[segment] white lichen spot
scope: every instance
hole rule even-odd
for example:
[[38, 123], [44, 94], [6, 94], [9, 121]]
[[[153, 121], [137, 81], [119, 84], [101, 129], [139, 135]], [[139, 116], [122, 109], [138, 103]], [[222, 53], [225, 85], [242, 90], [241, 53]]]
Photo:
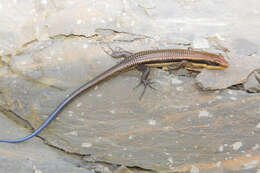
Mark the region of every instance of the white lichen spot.
[[81, 24], [82, 22], [81, 18], [80, 20], [79, 18], [77, 21], [77, 24]]
[[0, 4], [0, 9], [2, 9], [2, 4]]
[[220, 100], [221, 98], [222, 100], [222, 96], [216, 96], [216, 98]]
[[216, 167], [220, 167], [222, 163], [223, 162], [219, 161], [216, 163]]
[[110, 6], [110, 4], [106, 3], [105, 6], [105, 8], [109, 8]]
[[178, 85], [183, 83], [183, 81], [182, 81], [177, 78], [173, 78], [172, 77], [171, 82], [173, 85]]
[[223, 152], [224, 151], [224, 147], [225, 146], [221, 145], [218, 150], [219, 152]]
[[179, 91], [183, 91], [185, 89], [182, 87], [176, 87], [176, 90]]
[[81, 107], [82, 106], [82, 102], [78, 102], [80, 103], [77, 103], [76, 107]]
[[247, 156], [248, 158], [253, 156], [250, 154], [246, 154], [246, 158]]
[[256, 126], [256, 128], [260, 128], [260, 121]]
[[97, 19], [96, 17], [92, 17], [91, 20], [95, 22]]
[[60, 57], [57, 58], [58, 61], [62, 61], [64, 59]]
[[224, 41], [226, 39], [219, 34], [217, 33], [214, 35], [218, 38], [217, 39]]
[[95, 85], [94, 90], [97, 90], [98, 88], [98, 86], [96, 86]]
[[46, 0], [41, 0], [41, 4], [47, 5], [46, 4], [49, 2]]
[[69, 117], [73, 116], [74, 112], [72, 111], [68, 111], [68, 116], [71, 116]]
[[67, 133], [64, 135], [77, 136], [78, 136], [78, 132], [76, 131], [72, 131]]
[[170, 156], [170, 153], [164, 152], [164, 154], [168, 156], [169, 154]]
[[21, 63], [20, 61], [21, 65], [24, 65], [28, 63], [26, 61], [22, 61]]
[[259, 147], [259, 144], [255, 144], [252, 148], [252, 150], [256, 150], [259, 149], [260, 145]]
[[132, 26], [136, 25], [135, 24], [135, 21], [133, 19], [130, 24]]
[[233, 91], [232, 90], [228, 90], [228, 94], [232, 95], [233, 93]]
[[89, 47], [88, 46], [87, 44], [83, 44], [83, 48], [85, 49]]
[[33, 165], [33, 172], [36, 173], [42, 173], [42, 171], [38, 169], [37, 169], [35, 165]]
[[209, 45], [208, 40], [207, 40], [203, 38], [197, 38], [195, 39], [194, 39], [192, 44], [194, 48], [209, 48]]
[[128, 139], [131, 140], [135, 137], [133, 135], [129, 135]]
[[112, 114], [116, 114], [114, 113], [117, 111], [113, 110], [108, 111]]
[[152, 119], [151, 119], [149, 120], [148, 121], [149, 125], [155, 126], [156, 124], [156, 120]]
[[230, 99], [235, 101], [236, 100], [238, 99], [235, 97], [230, 97]]
[[198, 117], [201, 118], [207, 118], [205, 117], [211, 118], [212, 117], [212, 113], [211, 115], [207, 110], [202, 110], [201, 112], [200, 110]]
[[167, 126], [163, 127], [164, 132], [165, 131], [168, 131], [174, 128], [170, 127], [172, 126]]
[[96, 171], [94, 172], [98, 172], [103, 171], [101, 172], [107, 173], [111, 173], [110, 169], [108, 167], [104, 167], [99, 170], [101, 171]]
[[101, 98], [103, 95], [101, 94], [97, 94], [97, 97]]
[[85, 120], [86, 119], [80, 118], [78, 118], [79, 121], [84, 122]]
[[170, 164], [171, 164], [175, 163], [173, 161], [173, 159], [174, 158], [170, 157], [167, 159]]
[[232, 144], [233, 148], [233, 150], [239, 150], [242, 146], [243, 145], [242, 142], [236, 142]]
[[199, 173], [199, 168], [198, 168], [193, 165], [191, 167], [190, 173]]
[[258, 166], [259, 162], [258, 160], [253, 160], [249, 162], [243, 164], [244, 169], [250, 169], [254, 168]]
[[54, 57], [49, 56], [45, 58], [49, 60], [53, 58]]
[[92, 144], [87, 142], [84, 143], [83, 144], [82, 142], [81, 147], [86, 148], [92, 147]]
[[69, 5], [73, 5], [74, 3], [74, 1], [68, 1], [68, 2]]

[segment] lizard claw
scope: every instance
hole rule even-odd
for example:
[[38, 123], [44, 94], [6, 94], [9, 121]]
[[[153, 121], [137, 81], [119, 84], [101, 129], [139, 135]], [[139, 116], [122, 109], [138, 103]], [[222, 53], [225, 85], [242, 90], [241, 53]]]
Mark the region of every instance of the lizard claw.
[[142, 86], [143, 84], [144, 88], [139, 98], [140, 101], [144, 95], [145, 92], [147, 88], [148, 87], [154, 90], [158, 90], [152, 86], [152, 84], [156, 83], [150, 80], [152, 79], [144, 79], [146, 80], [141, 80], [137, 86], [132, 89], [134, 89], [138, 88], [141, 84]]

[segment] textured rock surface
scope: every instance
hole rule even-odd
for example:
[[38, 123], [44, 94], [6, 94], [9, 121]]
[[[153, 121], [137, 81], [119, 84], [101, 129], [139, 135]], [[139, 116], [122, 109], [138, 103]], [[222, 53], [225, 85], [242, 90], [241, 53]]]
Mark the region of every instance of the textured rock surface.
[[[260, 3], [255, 0], [244, 2], [215, 0], [211, 1], [203, 0], [150, 1], [126, 1], [122, 0], [104, 1], [85, 0], [69, 1], [48, 0], [34, 1], [2, 0], [0, 4], [0, 60], [0, 109], [2, 113], [0, 121], [0, 138], [13, 138], [25, 136], [24, 126], [37, 128], [48, 116], [51, 111], [72, 91], [119, 61], [111, 58], [106, 52], [110, 46], [115, 49], [119, 47], [132, 52], [149, 49], [166, 48], [191, 48], [224, 54], [230, 63], [230, 68], [222, 70], [203, 70], [196, 78], [183, 69], [171, 74], [160, 69], [153, 69], [150, 77], [155, 81], [157, 90], [147, 90], [142, 100], [137, 100], [143, 88], [132, 89], [138, 84], [140, 74], [136, 71], [130, 71], [109, 80], [84, 93], [65, 108], [53, 122], [40, 135], [50, 147], [43, 144], [36, 138], [18, 145], [0, 144], [0, 170], [14, 172], [21, 166], [23, 172], [39, 170], [43, 172], [110, 172], [120, 165], [155, 170], [159, 172], [183, 171], [200, 172], [257, 171], [260, 162], [259, 147], [260, 111], [259, 107], [260, 95], [248, 93], [241, 89], [235, 90], [227, 88], [233, 85], [244, 83], [251, 72], [260, 67], [259, 44], [259, 31]], [[68, 153], [54, 152], [55, 147]], [[57, 163], [58, 167], [47, 167], [51, 163]], [[125, 168], [121, 170], [136, 172]], [[105, 163], [112, 163], [107, 168]]]

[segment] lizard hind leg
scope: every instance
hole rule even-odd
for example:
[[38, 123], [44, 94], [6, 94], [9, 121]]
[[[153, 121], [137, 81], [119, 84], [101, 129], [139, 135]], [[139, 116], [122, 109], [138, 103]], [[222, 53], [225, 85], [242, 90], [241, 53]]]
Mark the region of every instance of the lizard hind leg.
[[140, 65], [136, 67], [138, 71], [141, 71], [142, 73], [139, 84], [133, 89], [135, 89], [139, 87], [141, 85], [145, 86], [144, 87], [144, 88], [139, 98], [140, 101], [144, 95], [145, 92], [147, 88], [148, 87], [154, 90], [155, 90], [157, 89], [153, 87], [152, 84], [156, 82], [150, 81], [152, 80], [148, 78], [148, 77], [150, 73], [150, 67], [148, 67], [144, 65]]

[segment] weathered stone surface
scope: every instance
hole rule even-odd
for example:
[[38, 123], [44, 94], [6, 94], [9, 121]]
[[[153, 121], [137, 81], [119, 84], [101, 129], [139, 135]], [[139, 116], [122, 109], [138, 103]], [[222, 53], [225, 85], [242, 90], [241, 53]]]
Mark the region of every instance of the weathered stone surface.
[[[43, 173], [60, 172], [69, 173], [73, 172], [78, 173], [92, 173], [92, 171], [87, 170], [89, 169], [79, 167], [78, 165], [81, 165], [80, 159], [71, 156], [57, 151], [46, 145], [38, 138], [33, 138], [30, 142], [26, 142], [22, 144], [6, 144], [0, 143], [0, 172], [16, 172], [25, 173], [32, 172]], [[23, 128], [15, 126], [16, 124], [5, 118], [4, 114], [0, 114], [0, 120], [1, 124], [0, 129], [1, 133], [1, 137], [6, 138], [14, 138], [18, 135], [25, 135], [29, 132]]]
[[[148, 88], [142, 100], [137, 99], [143, 88], [132, 89], [139, 83], [139, 72], [130, 71], [109, 80], [84, 93], [67, 106], [52, 123], [40, 135], [48, 143], [65, 151], [90, 156], [86, 159], [92, 162], [99, 161], [156, 170], [160, 172], [184, 171], [205, 172], [257, 170], [259, 166], [259, 131], [260, 125], [259, 94], [250, 94], [244, 91], [227, 89], [228, 87], [245, 82], [249, 74], [260, 66], [259, 43], [259, 2], [255, 0], [245, 2], [213, 0], [186, 1], [121, 1], [117, 0], [95, 1], [55, 1], [44, 0], [38, 1], [13, 1], [1, 1], [0, 6], [1, 22], [0, 37], [0, 56], [1, 60], [0, 79], [0, 105], [5, 115], [0, 115], [1, 132], [7, 129], [0, 138], [15, 138], [26, 134], [12, 128], [19, 128], [11, 120], [16, 121], [18, 125], [38, 127], [67, 95], [84, 83], [118, 62], [105, 53], [110, 45], [114, 49], [119, 47], [132, 52], [149, 49], [166, 48], [186, 48], [190, 46], [196, 49], [225, 54], [231, 66], [223, 70], [204, 70], [195, 78], [189, 76], [187, 71], [176, 71], [187, 75], [181, 76], [170, 74], [160, 69], [153, 69], [151, 77], [155, 82], [156, 91]], [[23, 154], [18, 154], [21, 158], [13, 157], [13, 153], [30, 153], [29, 157], [36, 157], [32, 165], [36, 165], [35, 169], [43, 170], [43, 167], [51, 162], [60, 162], [60, 170], [83, 171], [73, 165], [67, 164], [35, 138], [27, 142], [16, 145], [0, 144], [0, 150], [3, 154], [3, 163], [17, 162], [17, 167], [11, 165], [7, 167], [11, 172], [18, 167], [24, 167], [24, 172], [35, 168], [20, 160], [26, 159]], [[39, 151], [44, 154], [53, 155], [48, 160], [38, 155]], [[55, 168], [44, 168], [44, 172], [55, 172]], [[29, 122], [18, 120], [17, 115]], [[14, 116], [10, 117], [7, 110], [10, 110]], [[62, 154], [61, 158], [71, 158]], [[228, 56], [223, 52], [229, 50]], [[217, 91], [202, 91], [208, 89]], [[4, 117], [11, 118], [9, 122]]]

